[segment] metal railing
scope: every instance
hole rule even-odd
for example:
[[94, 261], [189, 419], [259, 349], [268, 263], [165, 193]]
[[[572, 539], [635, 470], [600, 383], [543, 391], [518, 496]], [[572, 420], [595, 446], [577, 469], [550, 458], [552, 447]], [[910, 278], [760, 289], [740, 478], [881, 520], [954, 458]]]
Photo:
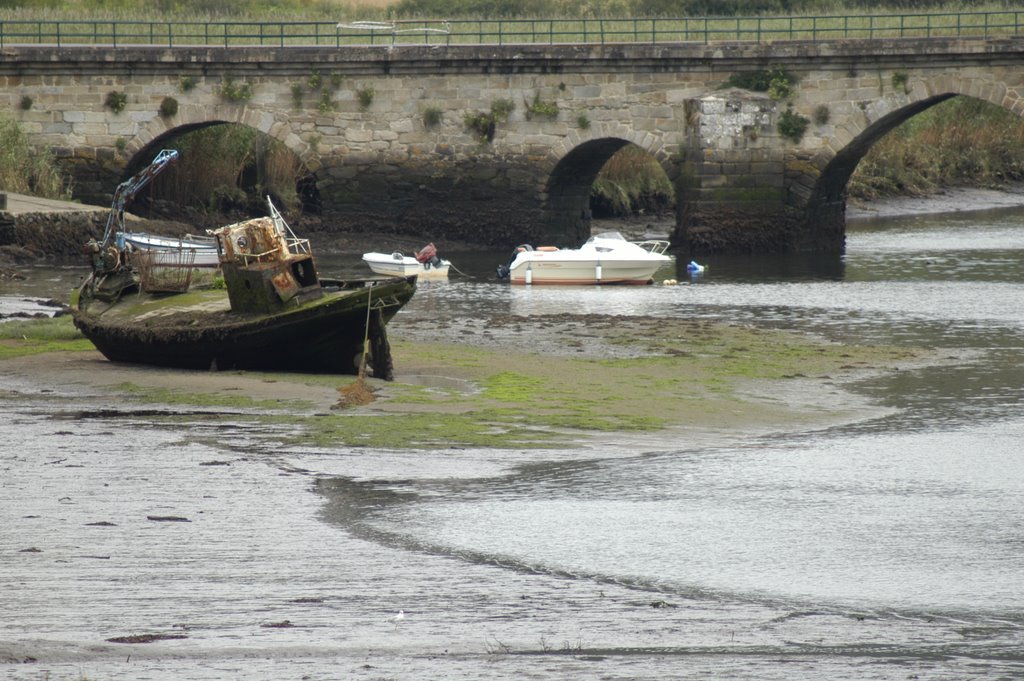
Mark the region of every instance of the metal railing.
[[250, 46], [279, 47], [373, 45], [483, 45], [650, 43], [707, 43], [719, 41], [765, 42], [769, 41], [954, 37], [986, 38], [1024, 35], [1024, 10], [1003, 11], [770, 17], [706, 17], [607, 19], [556, 19], [355, 21], [347, 23], [319, 22], [44, 21], [0, 21], [0, 45], [108, 46], [217, 47]]

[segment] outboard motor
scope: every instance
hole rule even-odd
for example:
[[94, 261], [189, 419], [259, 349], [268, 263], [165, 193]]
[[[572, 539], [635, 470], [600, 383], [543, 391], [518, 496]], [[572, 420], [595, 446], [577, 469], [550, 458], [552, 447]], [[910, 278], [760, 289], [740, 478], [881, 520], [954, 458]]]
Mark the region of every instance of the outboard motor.
[[513, 253], [508, 265], [498, 265], [496, 269], [496, 274], [498, 279], [505, 279], [509, 278], [510, 274], [511, 265], [515, 260], [519, 253], [527, 251], [532, 251], [535, 249], [529, 244], [521, 244], [514, 249]]
[[414, 257], [419, 262], [427, 269], [431, 267], [438, 268], [441, 264], [441, 260], [437, 254], [436, 246], [432, 243], [430, 243], [416, 253]]

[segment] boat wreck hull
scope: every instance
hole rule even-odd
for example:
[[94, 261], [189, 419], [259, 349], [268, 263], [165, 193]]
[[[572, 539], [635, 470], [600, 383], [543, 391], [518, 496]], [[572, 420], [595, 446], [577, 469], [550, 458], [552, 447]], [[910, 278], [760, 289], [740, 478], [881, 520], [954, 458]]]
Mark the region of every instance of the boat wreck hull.
[[235, 369], [357, 374], [365, 343], [369, 342], [369, 363], [372, 376], [391, 380], [393, 375], [385, 325], [411, 298], [415, 290], [415, 278], [355, 282], [324, 282], [325, 293], [321, 299], [271, 314], [241, 314], [231, 311], [225, 291], [204, 291], [175, 296], [128, 295], [125, 299], [109, 305], [94, 303], [85, 311], [73, 305], [74, 323], [108, 360], [186, 369], [213, 370]]

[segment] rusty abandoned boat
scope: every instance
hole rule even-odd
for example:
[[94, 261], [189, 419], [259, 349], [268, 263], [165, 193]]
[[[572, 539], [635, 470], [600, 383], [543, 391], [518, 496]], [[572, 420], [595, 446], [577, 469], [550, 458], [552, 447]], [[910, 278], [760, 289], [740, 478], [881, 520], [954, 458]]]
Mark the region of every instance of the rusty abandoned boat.
[[[107, 236], [103, 242], [90, 241], [85, 250], [91, 255], [92, 272], [72, 296], [74, 323], [108, 360], [193, 369], [253, 369], [356, 374], [365, 360], [373, 376], [389, 380], [394, 376], [385, 324], [413, 297], [417, 277], [346, 280], [320, 280], [307, 239], [297, 239], [272, 203], [269, 215], [214, 230], [225, 287], [192, 287], [187, 280], [188, 267], [149, 269], [136, 263]], [[186, 281], [169, 281], [159, 274], [183, 277]]]

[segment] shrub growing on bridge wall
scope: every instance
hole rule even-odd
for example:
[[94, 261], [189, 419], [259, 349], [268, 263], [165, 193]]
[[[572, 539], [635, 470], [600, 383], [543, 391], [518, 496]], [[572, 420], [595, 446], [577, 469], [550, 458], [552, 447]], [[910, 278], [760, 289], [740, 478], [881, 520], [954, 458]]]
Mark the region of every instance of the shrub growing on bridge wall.
[[220, 89], [220, 96], [225, 100], [234, 103], [238, 103], [247, 101], [252, 98], [253, 92], [251, 84], [244, 82], [240, 84], [236, 83], [232, 76], [223, 76], [222, 83]]
[[112, 91], [105, 96], [104, 105], [108, 108], [115, 114], [120, 114], [125, 108], [127, 104], [127, 96], [124, 92]]
[[785, 100], [792, 96], [794, 87], [798, 81], [797, 77], [780, 66], [774, 65], [765, 70], [750, 71], [732, 74], [725, 83], [725, 87], [734, 87], [759, 92], [767, 92], [771, 98], [777, 101]]
[[492, 142], [495, 135], [497, 123], [507, 121], [509, 116], [515, 107], [514, 102], [508, 99], [498, 99], [493, 102], [489, 112], [467, 113], [464, 119], [466, 127], [476, 133], [481, 142]]
[[423, 111], [423, 123], [426, 128], [431, 128], [435, 127], [441, 123], [443, 116], [442, 110], [436, 106], [428, 106]]
[[317, 105], [318, 112], [325, 114], [334, 110], [334, 104], [331, 92], [326, 90], [321, 92], [320, 100]]
[[907, 73], [903, 72], [895, 72], [891, 78], [892, 86], [894, 90], [902, 91], [904, 94], [908, 94], [910, 90], [908, 86], [909, 77]]
[[291, 92], [293, 107], [297, 110], [301, 110], [303, 103], [303, 99], [305, 92], [304, 86], [300, 83], [294, 83], [291, 87]]
[[371, 106], [375, 95], [374, 89], [370, 87], [366, 87], [357, 90], [357, 98], [359, 102], [360, 110], [365, 111]]
[[170, 118], [174, 116], [178, 113], [179, 105], [178, 101], [172, 97], [165, 97], [161, 102], [159, 109], [160, 116], [166, 118]]
[[777, 125], [777, 129], [782, 136], [796, 143], [800, 142], [810, 122], [808, 118], [794, 112], [791, 107], [780, 115]]
[[537, 116], [554, 119], [559, 114], [559, 108], [556, 102], [550, 102], [542, 100], [538, 92], [534, 96], [533, 101], [526, 104], [526, 113], [527, 119]]

